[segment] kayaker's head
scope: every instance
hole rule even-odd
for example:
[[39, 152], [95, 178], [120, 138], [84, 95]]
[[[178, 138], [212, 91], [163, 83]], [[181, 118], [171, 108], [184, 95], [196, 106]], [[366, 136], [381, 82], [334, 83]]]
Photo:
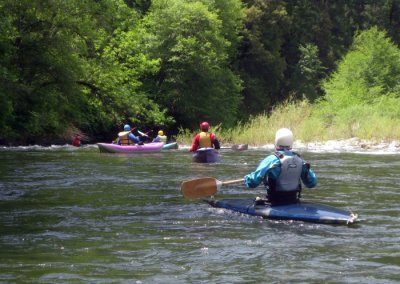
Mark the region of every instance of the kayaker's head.
[[127, 125], [124, 125], [124, 131], [131, 131], [131, 126], [129, 124], [125, 124]]
[[277, 150], [291, 149], [293, 144], [293, 140], [294, 140], [292, 131], [289, 129], [285, 128], [281, 128], [276, 132], [275, 139], [275, 146]]
[[209, 128], [209, 123], [207, 122], [202, 122], [200, 125], [200, 129], [205, 132], [208, 132]]
[[158, 136], [164, 136], [164, 134], [162, 130], [159, 130], [158, 132]]

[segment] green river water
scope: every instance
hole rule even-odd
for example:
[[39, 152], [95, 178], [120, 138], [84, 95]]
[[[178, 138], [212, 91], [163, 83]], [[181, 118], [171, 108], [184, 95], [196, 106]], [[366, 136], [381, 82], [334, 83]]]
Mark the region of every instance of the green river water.
[[[286, 221], [273, 221], [214, 208], [200, 201], [184, 200], [180, 192], [180, 182], [190, 179], [211, 176], [223, 181], [241, 178], [253, 169], [271, 150], [254, 149], [238, 152], [221, 149], [221, 161], [216, 164], [194, 164], [187, 149], [170, 150], [154, 154], [125, 155], [99, 153], [95, 145], [79, 148], [66, 146], [52, 147], [0, 148], [0, 283], [374, 283], [400, 283], [400, 190], [400, 154], [302, 152], [302, 156], [311, 163], [318, 176], [317, 189], [303, 191], [303, 200], [326, 204], [353, 211], [365, 220], [357, 226], [338, 226]], [[222, 187], [217, 198], [248, 198], [263, 194], [262, 188], [247, 190], [242, 184]]]

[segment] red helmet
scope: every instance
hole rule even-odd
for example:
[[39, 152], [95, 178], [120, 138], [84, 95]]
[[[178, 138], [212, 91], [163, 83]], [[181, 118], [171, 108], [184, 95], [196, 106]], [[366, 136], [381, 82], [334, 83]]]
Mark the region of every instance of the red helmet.
[[202, 122], [200, 125], [200, 129], [203, 131], [208, 131], [209, 129], [209, 123], [207, 122]]

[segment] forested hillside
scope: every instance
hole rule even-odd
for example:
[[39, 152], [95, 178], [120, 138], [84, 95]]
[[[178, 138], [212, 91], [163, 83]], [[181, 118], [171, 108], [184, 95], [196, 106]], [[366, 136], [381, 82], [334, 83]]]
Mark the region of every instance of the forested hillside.
[[[367, 114], [376, 113], [376, 107], [384, 108], [398, 101], [398, 45], [400, 41], [400, 0], [363, 1], [359, 0], [318, 1], [228, 0], [30, 0], [0, 0], [0, 144], [25, 144], [63, 141], [76, 132], [85, 134], [93, 142], [112, 138], [125, 122], [143, 129], [157, 129], [161, 127], [171, 134], [180, 129], [195, 130], [203, 119], [227, 129], [240, 122], [245, 123], [255, 116], [266, 113], [287, 100], [305, 100], [325, 111], [313, 112], [312, 123], [323, 126], [340, 125], [338, 118], [351, 117], [358, 105], [374, 106]], [[341, 110], [347, 115], [336, 116], [331, 113]], [[316, 128], [305, 124], [304, 131]], [[374, 52], [366, 56], [365, 50]]]

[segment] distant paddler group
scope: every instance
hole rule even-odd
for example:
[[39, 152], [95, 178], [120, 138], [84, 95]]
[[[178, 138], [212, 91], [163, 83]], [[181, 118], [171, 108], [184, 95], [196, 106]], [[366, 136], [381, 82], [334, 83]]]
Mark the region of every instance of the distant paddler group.
[[139, 144], [137, 145], [144, 145], [143, 141], [147, 138], [146, 135], [143, 135], [137, 136], [133, 133], [138, 129], [136, 127], [132, 128], [129, 124], [125, 124], [123, 130], [124, 131], [119, 132], [116, 140], [116, 144], [123, 146]]
[[144, 133], [140, 131], [135, 127], [132, 128], [129, 124], [125, 124], [122, 131], [118, 133], [118, 137], [111, 143], [97, 143], [98, 147], [101, 152], [116, 153], [142, 153], [157, 152], [163, 149], [177, 149], [177, 143], [167, 143], [167, 136], [165, 135], [163, 130], [159, 130], [155, 138], [152, 138], [148, 135], [151, 131]]

